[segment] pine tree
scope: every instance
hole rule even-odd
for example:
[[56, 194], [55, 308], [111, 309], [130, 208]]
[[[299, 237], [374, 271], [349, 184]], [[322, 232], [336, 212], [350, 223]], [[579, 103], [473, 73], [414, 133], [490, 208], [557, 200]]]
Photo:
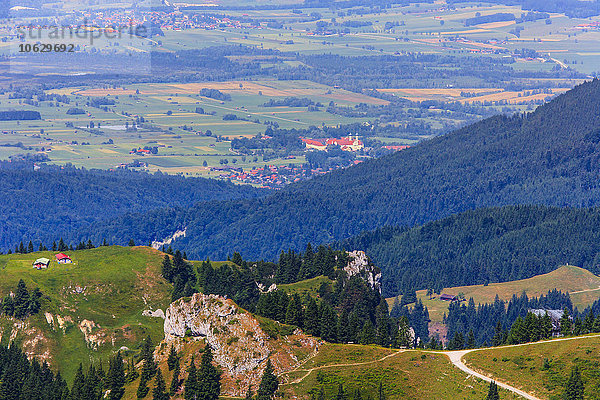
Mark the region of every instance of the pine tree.
[[194, 358], [192, 357], [188, 371], [188, 377], [185, 382], [184, 391], [184, 400], [196, 400], [200, 399], [199, 392], [199, 386], [197, 370], [195, 364]]
[[390, 340], [389, 335], [390, 330], [389, 311], [388, 306], [386, 301], [382, 298], [376, 310], [376, 336], [375, 343], [382, 346], [388, 346]]
[[365, 345], [375, 343], [376, 338], [375, 335], [375, 331], [371, 322], [370, 319], [367, 319], [364, 324], [362, 329], [359, 335], [359, 343]]
[[132, 357], [129, 364], [127, 373], [125, 378], [127, 383], [130, 383], [136, 380], [139, 375], [139, 373], [135, 367], [135, 365]]
[[128, 245], [128, 246], [132, 247], [135, 246], [135, 243], [133, 239], [130, 239]]
[[175, 365], [173, 374], [170, 386], [170, 392], [171, 396], [175, 396], [179, 389], [180, 383], [180, 376], [179, 378], [180, 372], [180, 366], [178, 361]]
[[25, 254], [27, 252], [22, 241], [21, 241], [19, 245], [18, 252], [22, 254]]
[[29, 241], [28, 247], [27, 250], [28, 253], [32, 253], [34, 250], [33, 244], [32, 241]]
[[584, 400], [584, 391], [585, 391], [583, 382], [581, 378], [580, 372], [578, 366], [572, 366], [571, 374], [567, 382], [563, 395], [562, 400]]
[[125, 376], [122, 357], [120, 351], [118, 351], [117, 354], [109, 359], [109, 368], [107, 378], [107, 386], [110, 391], [108, 398], [110, 400], [120, 400], [124, 394]]
[[179, 363], [179, 358], [177, 352], [174, 347], [173, 344], [170, 349], [169, 355], [167, 360], [168, 370], [171, 371], [175, 369], [175, 365]]
[[137, 394], [137, 398], [145, 398], [149, 392], [149, 389], [147, 385], [147, 381], [140, 379], [140, 382], [137, 391], [136, 396]]
[[199, 398], [203, 400], [218, 400], [220, 393], [221, 385], [220, 381], [221, 375], [219, 371], [212, 363], [213, 358], [211, 348], [206, 344], [202, 357], [200, 368], [198, 372], [199, 394]]
[[321, 317], [320, 324], [320, 334], [323, 339], [329, 342], [336, 342], [337, 326], [337, 316], [335, 312], [331, 306], [327, 303], [322, 303]]
[[311, 297], [308, 302], [306, 309], [305, 316], [305, 328], [308, 333], [315, 336], [320, 336], [320, 319], [318, 307], [316, 301]]
[[153, 400], [169, 400], [170, 396], [169, 395], [166, 391], [166, 386], [162, 373], [160, 369], [157, 370], [155, 381], [155, 386], [153, 390]]
[[276, 392], [278, 388], [278, 382], [277, 378], [274, 374], [273, 368], [270, 359], [267, 362], [266, 368], [263, 373], [262, 377], [257, 394], [257, 400], [268, 400], [272, 399]]
[[25, 318], [28, 314], [29, 305], [30, 299], [29, 293], [24, 282], [21, 278], [18, 283], [14, 298], [14, 316], [17, 318]]
[[486, 399], [487, 400], [499, 400], [500, 398], [499, 396], [497, 384], [493, 381], [491, 382], [490, 383], [488, 393]]
[[83, 373], [83, 368], [81, 362], [76, 373], [73, 384], [71, 392], [71, 400], [87, 400], [83, 397], [84, 395], [85, 377]]
[[476, 342], [474, 334], [472, 329], [470, 329], [468, 333], [467, 338], [466, 348], [468, 349], [472, 349], [476, 347]]
[[572, 322], [570, 316], [569, 311], [566, 307], [563, 312], [563, 314], [560, 320], [560, 329], [561, 333], [563, 336], [567, 336], [571, 334], [572, 330]]
[[335, 400], [346, 400], [346, 397], [342, 384], [338, 384], [338, 391]]
[[57, 251], [57, 245], [55, 240], [52, 245], [51, 251], [52, 249], [53, 253], [55, 251]]
[[163, 276], [167, 281], [172, 282], [173, 278], [173, 269], [170, 256], [166, 254], [165, 255], [162, 262], [161, 271]]

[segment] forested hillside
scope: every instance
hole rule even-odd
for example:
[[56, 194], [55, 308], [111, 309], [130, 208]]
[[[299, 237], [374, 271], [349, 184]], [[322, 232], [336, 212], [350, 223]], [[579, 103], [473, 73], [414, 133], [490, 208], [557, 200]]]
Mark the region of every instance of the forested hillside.
[[[267, 193], [260, 190], [208, 179], [141, 173], [123, 170], [113, 171], [88, 170], [71, 167], [43, 166], [34, 172], [33, 164], [2, 162], [0, 166], [0, 192], [2, 199], [0, 203], [0, 251], [12, 248], [21, 241], [33, 240], [37, 248], [38, 242], [50, 243], [61, 236], [73, 238], [77, 229], [87, 230], [91, 223], [116, 217], [128, 212], [143, 212], [164, 207], [188, 207], [199, 201], [221, 200], [256, 197]], [[159, 225], [152, 228], [159, 236], [163, 231]], [[165, 235], [172, 234], [167, 225]], [[143, 219], [137, 222], [143, 226]]]
[[486, 208], [459, 214], [407, 230], [387, 228], [364, 234], [339, 243], [338, 247], [359, 248], [365, 251], [383, 271], [383, 286], [385, 296], [403, 293], [412, 288], [424, 289], [431, 288], [441, 291], [444, 287], [502, 282], [522, 279], [549, 272], [562, 265], [569, 264], [585, 268], [596, 274], [600, 274], [600, 208], [559, 208], [540, 206], [507, 206], [499, 208]]
[[[196, 205], [183, 216], [152, 213], [140, 218], [130, 216], [109, 226], [99, 226], [93, 229], [99, 240], [103, 235], [121, 243], [133, 237], [144, 242], [155, 238], [153, 227], [164, 227], [180, 217], [188, 229], [188, 235], [177, 243], [177, 247], [185, 249], [190, 256], [222, 258], [236, 249], [249, 258], [274, 257], [282, 250], [303, 248], [307, 242], [322, 243], [350, 237], [364, 231], [388, 225], [412, 226], [445, 217], [455, 213], [480, 207], [516, 204], [542, 204], [556, 206], [592, 206], [600, 204], [600, 168], [600, 81], [594, 80], [583, 84], [526, 115], [496, 116], [397, 153], [288, 187], [270, 196], [261, 199]], [[506, 277], [491, 275], [488, 279], [517, 279], [518, 275]]]

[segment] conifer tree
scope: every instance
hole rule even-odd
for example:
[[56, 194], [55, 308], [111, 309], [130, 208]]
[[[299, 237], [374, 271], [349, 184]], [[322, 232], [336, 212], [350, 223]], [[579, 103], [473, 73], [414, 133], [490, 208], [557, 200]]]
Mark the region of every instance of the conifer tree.
[[270, 359], [267, 362], [266, 368], [263, 373], [262, 377], [257, 394], [257, 400], [268, 400], [272, 399], [276, 392], [279, 384], [277, 378], [274, 374], [273, 368]]
[[584, 386], [579, 369], [577, 365], [572, 367], [571, 374], [568, 380], [564, 390], [562, 400], [583, 400], [585, 391]]
[[71, 400], [85, 400], [84, 395], [85, 377], [83, 373], [83, 368], [81, 362], [76, 373], [73, 384], [71, 392]]
[[383, 388], [382, 382], [379, 383], [378, 392], [378, 400], [386, 400], [385, 394]]
[[472, 349], [476, 347], [476, 343], [474, 333], [472, 329], [470, 329], [468, 333], [467, 338], [466, 348], [468, 349]]
[[57, 246], [56, 241], [53, 241], [52, 248], [50, 249], [54, 252], [55, 251], [57, 251]]
[[388, 346], [389, 342], [389, 333], [390, 329], [389, 312], [387, 303], [383, 297], [376, 309], [376, 336], [375, 343], [382, 346]]
[[120, 351], [118, 351], [117, 354], [109, 359], [109, 368], [107, 378], [107, 386], [110, 391], [108, 398], [110, 400], [119, 400], [124, 396], [125, 374], [123, 364], [123, 360]]
[[367, 319], [364, 324], [362, 329], [359, 335], [359, 343], [364, 345], [371, 344], [375, 343], [376, 338], [375, 335], [375, 331], [371, 322], [370, 319]]
[[199, 398], [203, 400], [218, 400], [220, 393], [221, 385], [220, 381], [221, 375], [219, 371], [212, 363], [213, 357], [211, 349], [207, 344], [202, 355], [200, 370], [198, 372]]
[[188, 377], [185, 382], [184, 391], [184, 400], [196, 400], [200, 399], [199, 392], [199, 385], [197, 371], [195, 364], [194, 358], [192, 357], [188, 371]]
[[132, 357], [128, 366], [128, 370], [125, 379], [127, 383], [130, 383], [136, 380], [139, 375], [139, 373], [135, 367], [134, 361]]
[[42, 243], [40, 243], [38, 250], [39, 251], [43, 251], [44, 249], [44, 247]]
[[320, 336], [320, 321], [319, 310], [316, 301], [311, 297], [308, 302], [306, 309], [305, 316], [305, 328], [308, 333], [315, 336]]
[[173, 344], [170, 348], [169, 357], [168, 355], [167, 363], [169, 371], [171, 371], [175, 369], [175, 365], [179, 363], [179, 358], [177, 352], [174, 347]]
[[17, 318], [25, 318], [28, 314], [30, 297], [24, 281], [21, 278], [18, 283], [14, 298], [14, 316]]
[[563, 314], [560, 320], [560, 330], [562, 335], [564, 336], [568, 336], [571, 334], [572, 330], [572, 322], [570, 316], [569, 311], [566, 307], [563, 312]]
[[173, 276], [173, 269], [170, 256], [166, 254], [165, 255], [162, 262], [161, 271], [163, 276], [167, 281], [172, 282]]
[[149, 391], [149, 389], [147, 385], [147, 381], [140, 379], [140, 382], [136, 394], [138, 399], [145, 398], [147, 395]]
[[28, 247], [27, 250], [28, 253], [32, 253], [34, 250], [33, 244], [32, 241], [29, 241]]
[[27, 252], [22, 241], [21, 241], [19, 245], [18, 252], [22, 254], [28, 253]]
[[322, 305], [320, 325], [320, 334], [323, 339], [329, 342], [336, 342], [337, 326], [337, 316], [335, 312], [331, 306], [327, 303], [323, 302]]
[[338, 391], [335, 400], [346, 400], [346, 397], [342, 384], [338, 384]]
[[158, 369], [156, 375], [155, 382], [155, 386], [153, 390], [153, 400], [169, 400], [170, 396], [169, 395], [166, 391], [166, 386], [162, 373], [160, 369]]
[[500, 399], [498, 391], [497, 384], [493, 381], [491, 382], [490, 383], [488, 393], [486, 399], [487, 400], [498, 400]]
[[171, 396], [175, 396], [179, 389], [180, 383], [180, 376], [179, 378], [180, 372], [180, 366], [178, 361], [175, 365], [173, 374], [170, 386], [170, 392]]

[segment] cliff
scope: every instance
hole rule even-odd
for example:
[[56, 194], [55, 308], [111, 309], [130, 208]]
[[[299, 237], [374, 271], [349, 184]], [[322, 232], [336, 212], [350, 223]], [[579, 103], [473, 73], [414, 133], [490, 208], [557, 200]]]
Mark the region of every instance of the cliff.
[[[222, 396], [243, 396], [246, 392], [249, 384], [256, 391], [266, 363], [270, 358], [277, 374], [291, 370], [316, 353], [320, 345], [320, 341], [305, 334], [301, 330], [257, 317], [238, 307], [232, 300], [216, 295], [206, 295], [197, 293], [190, 298], [178, 300], [170, 305], [165, 314], [164, 328], [165, 336], [163, 344], [158, 347], [155, 354], [159, 362], [166, 360], [171, 344], [179, 351], [202, 339], [213, 350], [214, 360], [223, 372], [222, 381]], [[189, 361], [184, 359], [184, 366]], [[184, 351], [188, 356], [194, 355]], [[195, 355], [197, 360], [201, 355]]]

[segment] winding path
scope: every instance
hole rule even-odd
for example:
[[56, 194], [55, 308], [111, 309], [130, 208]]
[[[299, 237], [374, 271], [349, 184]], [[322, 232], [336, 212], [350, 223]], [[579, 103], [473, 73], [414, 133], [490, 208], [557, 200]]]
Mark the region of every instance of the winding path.
[[287, 374], [293, 372], [305, 371], [307, 373], [293, 381], [288, 382], [283, 385], [297, 384], [301, 382], [313, 372], [313, 371], [322, 369], [340, 367], [358, 366], [371, 364], [380, 362], [386, 360], [386, 359], [404, 352], [404, 350], [399, 350], [391, 353], [379, 359], [364, 362], [350, 363], [336, 364], [324, 365], [308, 369], [303, 369], [299, 368], [289, 371], [283, 374]]
[[[427, 351], [425, 352], [444, 355], [448, 357], [452, 364], [467, 374], [488, 382], [494, 381], [500, 387], [510, 391], [528, 400], [542, 400], [542, 399], [498, 380], [492, 377], [487, 376], [472, 369], [465, 364], [461, 359], [467, 354], [476, 351], [484, 351], [492, 349], [510, 348], [515, 347], [529, 346], [544, 343], [549, 343], [573, 340], [579, 340], [596, 337], [600, 337], [600, 333], [592, 335], [554, 339], [528, 343], [502, 346], [490, 348], [481, 348], [465, 350], [449, 351]], [[381, 358], [375, 360], [363, 362], [324, 365], [308, 369], [296, 368], [281, 375], [288, 374], [292, 372], [307, 372], [299, 378], [282, 385], [298, 384], [310, 375], [313, 371], [328, 368], [356, 366], [372, 364], [377, 363], [406, 351], [414, 351], [412, 350], [397, 350]], [[304, 362], [307, 362], [311, 357]]]
[[465, 350], [445, 352], [444, 354], [448, 356], [453, 365], [470, 375], [478, 378], [488, 382], [495, 381], [498, 386], [508, 390], [525, 398], [531, 400], [541, 400], [541, 399], [509, 385], [491, 378], [487, 376], [477, 372], [471, 369], [462, 362], [462, 357], [467, 354], [478, 349], [473, 349], [471, 350]]
[[474, 351], [484, 351], [488, 349], [494, 349], [518, 347], [534, 345], [538, 344], [574, 340], [579, 340], [588, 338], [599, 337], [600, 333], [594, 335], [562, 338], [532, 342], [514, 345], [510, 345], [491, 348], [484, 348], [464, 350], [440, 352], [435, 352], [439, 354], [444, 354], [448, 356], [453, 365], [470, 375], [488, 382], [495, 381], [497, 385], [503, 388], [530, 400], [541, 400], [541, 399], [521, 390], [502, 382], [473, 370], [466, 365], [461, 359], [467, 354]]

